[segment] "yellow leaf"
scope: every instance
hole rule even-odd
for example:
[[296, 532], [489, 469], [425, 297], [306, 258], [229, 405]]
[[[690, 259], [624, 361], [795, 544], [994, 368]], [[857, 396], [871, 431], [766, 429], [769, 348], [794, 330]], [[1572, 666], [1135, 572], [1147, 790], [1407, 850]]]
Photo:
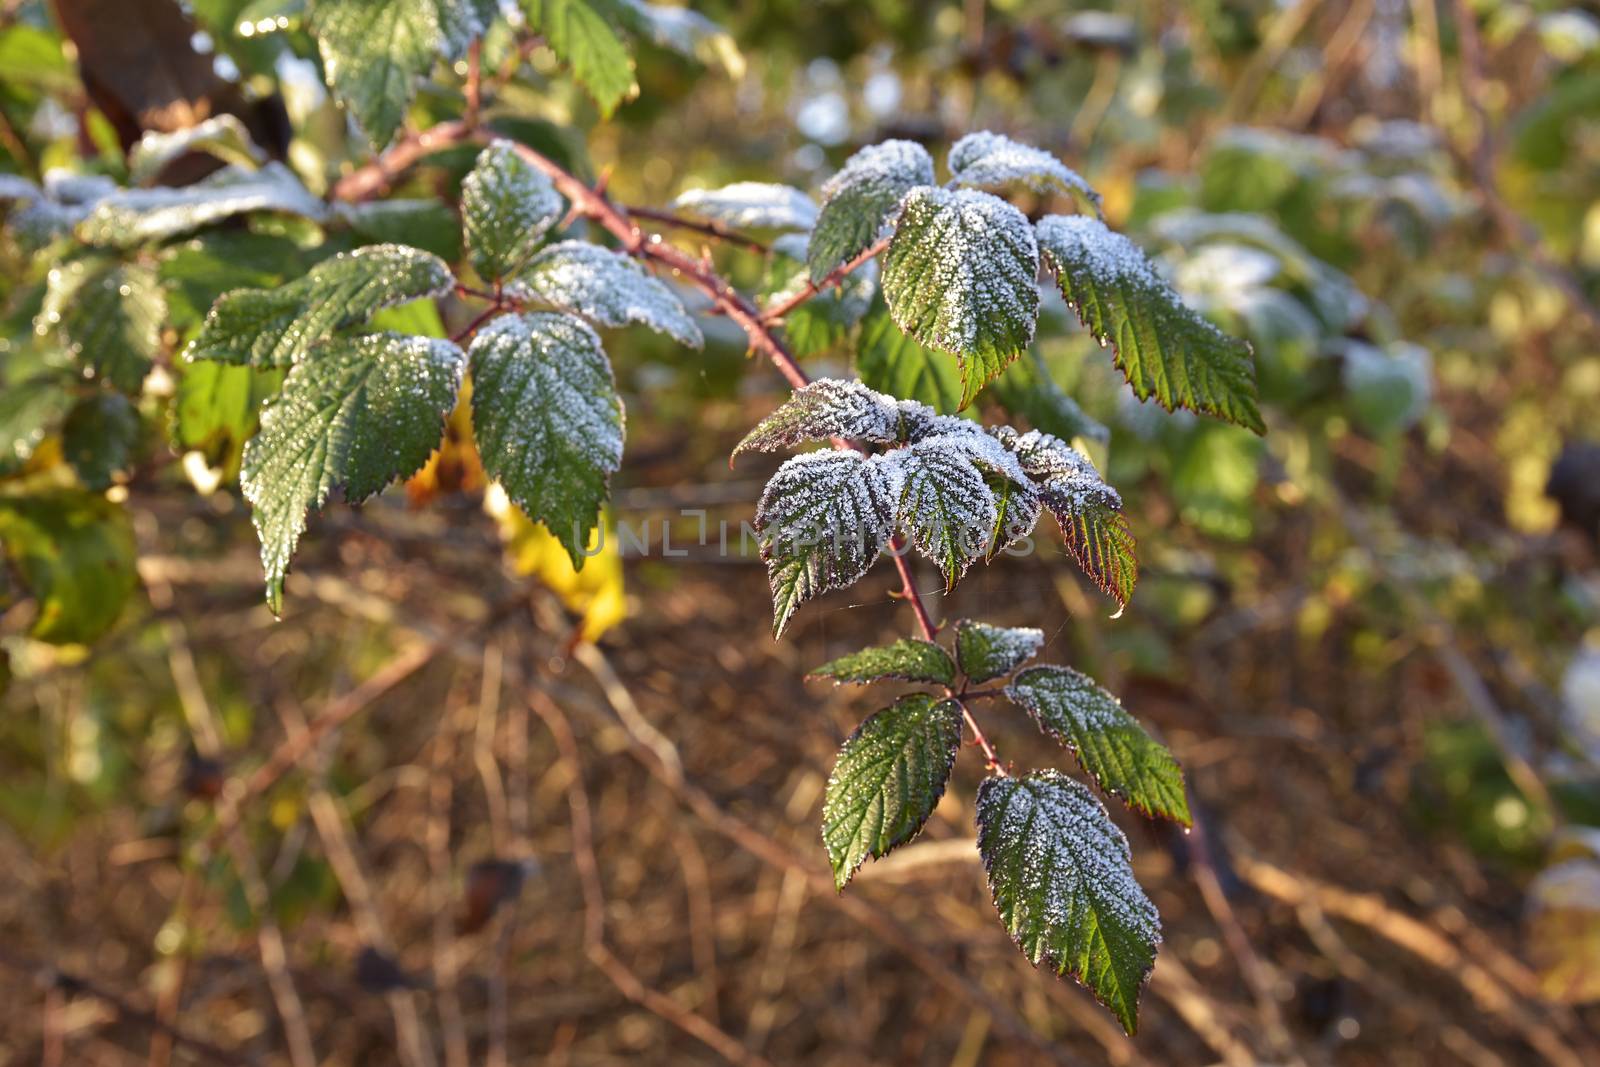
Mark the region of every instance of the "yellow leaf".
[[582, 571], [576, 571], [560, 542], [542, 525], [531, 520], [511, 502], [497, 483], [485, 495], [485, 510], [496, 519], [511, 565], [519, 573], [536, 577], [558, 595], [567, 608], [582, 617], [577, 638], [591, 643], [627, 617], [622, 562], [609, 511], [604, 513], [588, 544], [589, 556]]

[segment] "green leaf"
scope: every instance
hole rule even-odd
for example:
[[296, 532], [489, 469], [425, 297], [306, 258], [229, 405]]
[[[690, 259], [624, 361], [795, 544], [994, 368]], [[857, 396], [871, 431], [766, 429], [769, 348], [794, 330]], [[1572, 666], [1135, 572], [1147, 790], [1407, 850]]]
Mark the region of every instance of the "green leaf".
[[218, 297], [227, 292], [244, 287], [269, 287], [279, 284], [284, 278], [299, 276], [307, 270], [303, 252], [287, 237], [237, 230], [217, 230], [165, 248], [157, 271], [169, 301], [168, 322], [183, 335], [198, 329]]
[[989, 385], [990, 394], [1012, 415], [1023, 417], [1035, 428], [1068, 441], [1078, 437], [1104, 442], [1110, 438], [1106, 427], [1083, 412], [1079, 404], [1054, 381], [1036, 351], [1031, 349]]
[[1037, 242], [1024, 214], [989, 193], [919, 187], [908, 193], [883, 264], [882, 288], [894, 321], [919, 343], [956, 354], [962, 375], [961, 407], [968, 405], [987, 381], [997, 376], [1031, 343], [1040, 299], [1037, 284], [1039, 257]]
[[836, 888], [842, 889], [867, 857], [879, 858], [917, 836], [943, 794], [962, 740], [962, 716], [957, 703], [920, 694], [910, 694], [867, 718], [843, 744], [825, 790], [822, 835], [833, 868]]
[[235, 164], [253, 169], [265, 161], [265, 155], [255, 144], [241, 121], [235, 115], [224, 113], [174, 132], [146, 131], [128, 153], [129, 180], [140, 185], [154, 180], [167, 165], [192, 152], [204, 152], [226, 163]]
[[160, 348], [160, 333], [165, 314], [165, 298], [153, 271], [135, 264], [122, 264], [96, 257], [73, 260], [51, 269], [39, 326], [56, 329], [67, 353], [92, 377], [102, 378], [116, 388], [128, 393], [138, 392]]
[[665, 334], [692, 348], [703, 347], [703, 334], [677, 295], [663, 281], [650, 275], [633, 258], [585, 241], [561, 241], [539, 252], [509, 288], [518, 299], [536, 300], [584, 318], [601, 327], [620, 327], [633, 322]]
[[994, 901], [1003, 924], [1031, 963], [1047, 962], [1059, 975], [1069, 975], [1086, 986], [1116, 1016], [1130, 1035], [1136, 1032], [1138, 992], [1152, 968], [1160, 934], [1158, 913], [1133, 876], [1128, 841], [1087, 787], [1053, 770], [1020, 777], [991, 777], [980, 783], [977, 802], [978, 842]]
[[454, 406], [464, 362], [460, 349], [448, 341], [383, 333], [331, 340], [310, 350], [289, 370], [281, 393], [263, 412], [261, 431], [244, 449], [241, 483], [261, 542], [269, 606], [281, 611], [283, 579], [310, 509], [321, 509], [335, 487], [343, 486], [346, 501], [358, 504], [396, 479], [416, 473], [440, 443], [445, 417]]
[[1124, 607], [1131, 599], [1138, 577], [1136, 542], [1124, 512], [1103, 502], [1094, 502], [1076, 510], [1052, 508], [1062, 531], [1066, 546], [1081, 569], [1101, 590]]
[[30, 633], [39, 640], [56, 643], [89, 643], [108, 630], [116, 621], [137, 582], [134, 535], [126, 512], [100, 495], [74, 490], [27, 497], [0, 497], [0, 546], [39, 605]]
[[466, 243], [475, 269], [483, 278], [496, 283], [511, 277], [533, 256], [546, 232], [560, 219], [565, 210], [565, 202], [548, 177], [521, 157], [510, 141], [496, 140], [481, 152], [472, 171], [462, 182], [461, 212]]
[[557, 57], [570, 66], [575, 77], [590, 93], [604, 117], [609, 117], [620, 103], [638, 94], [633, 62], [622, 41], [604, 16], [585, 0], [523, 0], [530, 26], [543, 37]]
[[576, 570], [583, 567], [590, 536], [609, 491], [609, 478], [620, 466], [624, 441], [624, 411], [601, 340], [587, 324], [571, 316], [538, 312], [501, 316], [479, 331], [471, 346], [473, 427], [484, 467], [528, 518], [542, 522], [565, 548]]
[[1004, 628], [970, 620], [959, 620], [955, 625], [955, 641], [956, 657], [962, 671], [972, 683], [983, 683], [1009, 674], [1039, 651], [1044, 639], [1043, 631], [1033, 628]]
[[237, 473], [245, 443], [254, 435], [259, 424], [259, 412], [264, 403], [279, 392], [283, 381], [283, 371], [277, 369], [261, 370], [248, 366], [237, 366], [208, 361], [185, 364], [177, 388], [173, 433], [175, 441], [183, 450], [198, 450], [230, 476]]
[[62, 427], [62, 446], [64, 456], [87, 489], [102, 490], [111, 484], [114, 474], [127, 467], [140, 435], [140, 423], [137, 410], [125, 396], [111, 391], [101, 391], [79, 401], [68, 415]]
[[443, 296], [455, 283], [449, 268], [434, 255], [401, 245], [373, 245], [342, 253], [314, 266], [306, 276], [274, 289], [243, 289], [226, 294], [215, 303], [199, 334], [186, 349], [186, 358], [248, 364], [258, 367], [284, 367], [301, 359], [315, 344], [332, 336], [336, 330], [363, 322], [377, 310], [421, 298]]
[[1043, 731], [1074, 751], [1084, 769], [1107, 791], [1120, 796], [1132, 807], [1147, 814], [1171, 819], [1187, 826], [1191, 824], [1182, 771], [1168, 750], [1150, 737], [1116, 697], [1076, 670], [1055, 666], [1037, 666], [1019, 673], [1006, 690], [1008, 697], [1028, 711]]
[[324, 203], [310, 193], [288, 167], [275, 161], [256, 171], [230, 166], [194, 184], [178, 188], [121, 189], [99, 201], [77, 228], [78, 236], [92, 245], [126, 248], [188, 232], [239, 215], [261, 212], [275, 212], [321, 221], [327, 214]]
[[1179, 407], [1214, 415], [1263, 434], [1266, 430], [1257, 405], [1253, 362], [1249, 344], [1229, 336], [1187, 305], [1160, 276], [1144, 253], [1127, 238], [1108, 229], [1099, 220], [1083, 216], [1047, 216], [1037, 224], [1038, 239], [1047, 265], [1055, 272], [1063, 295], [1095, 338], [1114, 347], [1116, 364], [1141, 400], [1153, 397], [1169, 411]]
[[885, 646], [869, 647], [836, 659], [813, 670], [808, 676], [814, 678], [831, 678], [837, 683], [849, 682], [864, 683], [889, 678], [948, 685], [954, 684], [955, 666], [946, 650], [931, 641], [906, 638]]
[[1082, 177], [1045, 151], [988, 131], [966, 134], [952, 146], [948, 159], [953, 183], [959, 186], [994, 189], [1022, 186], [1040, 193], [1067, 192], [1089, 209], [1097, 211], [1101, 198]]
[[770, 479], [758, 503], [755, 520], [774, 600], [774, 636], [780, 636], [793, 613], [801, 604], [825, 592], [850, 586], [864, 575], [893, 533], [894, 510], [893, 481], [882, 457], [864, 458], [854, 451], [826, 450], [799, 455], [786, 461]]
[[43, 373], [18, 382], [9, 382], [0, 388], [0, 474], [10, 473], [25, 464], [49, 433], [57, 427], [73, 405], [73, 396], [69, 381], [59, 374]]
[[864, 384], [891, 395], [919, 401], [942, 413], [952, 413], [960, 407], [962, 389], [957, 366], [948, 356], [925, 347], [899, 330], [884, 307], [871, 314], [862, 325], [856, 356], [856, 369]]
[[1069, 551], [1087, 575], [1104, 591], [1125, 606], [1132, 594], [1137, 577], [1135, 542], [1121, 509], [1122, 501], [1116, 491], [1104, 482], [1088, 458], [1061, 439], [1034, 429], [1021, 435], [1008, 426], [992, 430], [996, 438], [1016, 456], [1025, 474], [1037, 487], [1040, 501], [1054, 513]]
[[486, 29], [483, 7], [472, 0], [315, 0], [312, 20], [329, 82], [341, 104], [349, 108], [375, 148], [385, 147], [395, 136], [414, 97], [417, 79], [430, 71], [439, 60], [454, 60], [464, 53], [469, 43]]
[[891, 140], [862, 148], [848, 159], [843, 168], [824, 184], [822, 191], [824, 202], [808, 242], [807, 259], [811, 280], [820, 283], [831, 271], [854, 258], [874, 243], [906, 193], [916, 186], [931, 186], [934, 182], [933, 161], [919, 144], [902, 140]]

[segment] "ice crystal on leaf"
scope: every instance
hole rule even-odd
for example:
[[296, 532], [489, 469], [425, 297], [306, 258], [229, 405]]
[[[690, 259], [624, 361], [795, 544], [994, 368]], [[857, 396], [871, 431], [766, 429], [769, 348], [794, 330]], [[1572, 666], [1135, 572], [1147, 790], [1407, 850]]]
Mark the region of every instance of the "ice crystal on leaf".
[[1106, 228], [1099, 220], [1083, 216], [1046, 216], [1036, 226], [1044, 260], [1056, 275], [1063, 295], [1098, 341], [1113, 346], [1116, 364], [1141, 400], [1153, 397], [1168, 410], [1179, 407], [1214, 415], [1261, 433], [1266, 431], [1256, 401], [1254, 368], [1249, 345], [1226, 334], [1187, 305], [1155, 269], [1143, 252], [1129, 239]]
[[947, 589], [953, 589], [974, 560], [985, 555], [997, 521], [995, 499], [981, 471], [972, 462], [969, 454], [956, 437], [932, 437], [887, 454], [885, 461], [899, 468], [904, 486], [895, 515], [897, 523], [909, 531], [915, 548], [939, 567], [946, 577]]
[[1160, 938], [1158, 913], [1132, 874], [1129, 842], [1086, 786], [1056, 771], [1041, 771], [1022, 777], [992, 777], [980, 784], [977, 803], [979, 845], [995, 905], [1006, 928], [1031, 963], [1045, 962], [1060, 975], [1070, 975], [1090, 989], [1117, 1017], [1130, 1035], [1137, 1030], [1137, 1003], [1140, 989], [1153, 967]]
[[963, 377], [961, 407], [970, 403], [984, 384], [1000, 374], [1032, 341], [1040, 299], [1037, 283], [1039, 252], [1032, 226], [1017, 208], [984, 192], [918, 187], [907, 194], [883, 264], [882, 287], [893, 321], [920, 343], [955, 354]]
[[930, 186], [934, 183], [933, 162], [927, 151], [913, 141], [891, 140], [860, 149], [822, 186], [823, 205], [810, 236], [805, 257], [814, 283], [870, 246], [894, 216], [905, 194], [917, 186]]
[[240, 482], [260, 538], [268, 601], [275, 612], [281, 609], [283, 579], [310, 509], [321, 508], [334, 488], [343, 485], [346, 499], [355, 504], [422, 467], [441, 439], [445, 417], [454, 405], [463, 367], [463, 353], [450, 341], [383, 333], [331, 340], [310, 350], [287, 374], [281, 394], [264, 408], [260, 433], [245, 445]]
[[602, 327], [620, 327], [634, 322], [666, 335], [693, 349], [703, 346], [703, 335], [679, 298], [663, 281], [654, 277], [630, 257], [584, 241], [562, 241], [539, 252], [509, 288], [517, 299], [533, 299], [581, 316]]
[[499, 140], [482, 150], [474, 167], [462, 182], [461, 212], [467, 247], [475, 269], [487, 280], [500, 281], [513, 275], [532, 257], [545, 233], [561, 218], [566, 204], [548, 177], [521, 157], [509, 141]]
[[952, 700], [938, 700], [924, 693], [913, 693], [869, 717], [845, 740], [825, 790], [822, 836], [832, 864], [836, 888], [842, 889], [867, 857], [879, 858], [915, 837], [932, 813], [943, 793], [961, 743], [962, 717], [959, 706]]
[[529, 518], [543, 523], [564, 547], [578, 570], [583, 566], [586, 548], [608, 490], [610, 475], [620, 467], [624, 440], [624, 412], [600, 338], [584, 321], [568, 315], [538, 312], [501, 316], [479, 331], [470, 348], [474, 434], [486, 471]]
[[974, 683], [986, 682], [1009, 674], [1038, 652], [1044, 641], [1044, 632], [1035, 628], [1007, 628], [961, 619], [955, 626], [955, 644], [957, 660], [963, 673]]
[[1020, 185], [1041, 193], [1062, 192], [1070, 194], [1086, 206], [1098, 210], [1100, 197], [1083, 178], [1047, 152], [988, 131], [980, 131], [965, 135], [953, 145], [947, 159], [953, 182], [960, 186], [997, 189]]
[[817, 222], [818, 209], [809, 196], [799, 189], [778, 183], [739, 182], [716, 189], [691, 189], [680, 194], [672, 203], [672, 207], [731, 227], [809, 230]]
[[1149, 736], [1116, 697], [1076, 670], [1057, 666], [1038, 666], [1019, 673], [1005, 691], [1010, 699], [1027, 710], [1044, 732], [1075, 752], [1082, 766], [1105, 791], [1121, 796], [1132, 807], [1147, 814], [1168, 818], [1189, 826], [1190, 816], [1181, 770], [1168, 750]]

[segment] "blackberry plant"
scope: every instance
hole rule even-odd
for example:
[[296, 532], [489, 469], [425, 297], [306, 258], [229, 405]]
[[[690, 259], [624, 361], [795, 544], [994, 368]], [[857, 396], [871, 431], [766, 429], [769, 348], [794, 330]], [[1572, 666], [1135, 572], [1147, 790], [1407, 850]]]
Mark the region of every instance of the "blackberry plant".
[[[885, 557], [898, 571], [918, 628], [914, 636], [835, 659], [814, 672], [842, 684], [896, 678], [917, 687], [867, 718], [842, 746], [827, 786], [821, 840], [841, 891], [861, 864], [912, 840], [932, 814], [969, 733], [987, 768], [977, 796], [977, 842], [1001, 922], [1029, 959], [1083, 982], [1131, 1033], [1160, 937], [1157, 912], [1132, 875], [1129, 846], [1099, 797], [1108, 793], [1142, 814], [1187, 825], [1191, 816], [1178, 763], [1110, 693], [1070, 666], [1033, 663], [1043, 633], [965, 619], [940, 628], [918, 599], [906, 554], [924, 555], [953, 589], [975, 563], [998, 564], [1051, 512], [1076, 563], [1122, 610], [1136, 589], [1135, 540], [1120, 497], [1069, 438], [1103, 436], [1030, 356], [1046, 276], [1111, 355], [1137, 396], [1263, 431], [1250, 349], [1186, 306], [1141, 249], [1106, 226], [1093, 188], [1052, 154], [993, 132], [968, 133], [947, 152], [944, 181], [925, 147], [899, 139], [863, 147], [812, 196], [787, 185], [751, 182], [683, 193], [669, 210], [632, 213], [518, 129], [483, 70], [496, 64], [513, 79], [533, 44], [546, 45], [607, 113], [637, 92], [629, 50], [636, 39], [702, 56], [719, 48], [716, 28], [689, 13], [626, 0], [525, 2], [515, 17], [486, 0], [319, 0], [246, 22], [253, 34], [311, 34], [329, 87], [376, 154], [333, 180], [270, 158], [232, 115], [141, 139], [121, 172], [0, 176], [10, 240], [46, 272], [27, 351], [8, 351], [0, 413], [0, 540], [38, 610], [33, 633], [45, 640], [89, 640], [110, 626], [133, 583], [127, 518], [103, 490], [166, 449], [158, 435], [237, 476], [259, 536], [267, 602], [280, 612], [294, 552], [334, 493], [357, 504], [426, 465], [470, 383], [470, 427], [485, 473], [528, 518], [544, 525], [580, 570], [625, 453], [626, 417], [601, 332], [642, 325], [692, 349], [703, 344], [701, 317], [725, 316], [794, 388], [792, 396], [751, 430], [733, 454], [824, 446], [783, 461], [754, 506], [772, 597], [775, 638], [811, 599], [854, 584]], [[750, 229], [786, 231], [768, 252], [765, 300], [734, 287], [711, 256], [693, 256], [644, 226], [659, 218], [740, 249]], [[1076, 758], [1089, 784], [1051, 767], [1018, 771], [989, 744], [981, 720], [1010, 703]], [[458, 188], [434, 201], [379, 198], [425, 155], [465, 151], [476, 156]], [[854, 346], [863, 380], [809, 379], [795, 355], [843, 341]], [[447, 338], [408, 308], [469, 307], [470, 320]], [[182, 185], [153, 185], [179, 158], [213, 156], [209, 175]], [[1026, 431], [969, 417], [983, 394], [1036, 426]], [[62, 466], [40, 466], [39, 450], [59, 440]], [[452, 73], [417, 95], [442, 58]], [[85, 582], [90, 566], [118, 576]]]

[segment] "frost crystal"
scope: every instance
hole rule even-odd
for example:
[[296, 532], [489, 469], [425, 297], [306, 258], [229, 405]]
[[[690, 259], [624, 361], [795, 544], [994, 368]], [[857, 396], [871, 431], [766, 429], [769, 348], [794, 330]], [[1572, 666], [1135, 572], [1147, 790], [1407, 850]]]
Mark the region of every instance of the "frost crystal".
[[466, 243], [476, 269], [486, 278], [497, 281], [513, 274], [532, 257], [545, 233], [560, 219], [566, 204], [549, 178], [522, 158], [509, 141], [497, 140], [480, 153], [473, 169], [462, 182], [462, 219]]
[[816, 223], [818, 212], [816, 204], [801, 190], [783, 184], [752, 182], [738, 182], [715, 190], [693, 189], [685, 191], [674, 200], [671, 206], [732, 227], [808, 230]]
[[703, 345], [702, 333], [680, 300], [664, 282], [650, 275], [630, 257], [585, 241], [562, 241], [539, 252], [509, 288], [514, 298], [539, 300], [561, 310], [572, 312], [606, 328], [638, 323], [696, 349]]
[[972, 462], [962, 437], [931, 437], [887, 454], [886, 462], [899, 468], [904, 487], [896, 514], [897, 523], [909, 531], [915, 548], [944, 572], [948, 588], [952, 589], [974, 560], [984, 555], [998, 520], [994, 496], [982, 474]]
[[1071, 974], [1116, 1013], [1130, 1034], [1136, 1027], [1138, 990], [1153, 966], [1156, 947], [1161, 939], [1158, 913], [1132, 874], [1129, 844], [1094, 795], [1082, 784], [1056, 771], [1040, 771], [1024, 777], [990, 777], [980, 785], [976, 807], [980, 849], [999, 917], [1031, 962], [1047, 961], [1059, 974]]
[[980, 131], [963, 136], [951, 149], [947, 163], [957, 185], [985, 188], [998, 188], [1020, 184], [1041, 193], [1067, 192], [1097, 207], [1101, 199], [1083, 178], [1047, 152], [988, 131]]
[[1038, 486], [1047, 505], [1054, 511], [1073, 513], [1098, 505], [1121, 508], [1120, 495], [1103, 480], [1091, 461], [1065, 441], [1037, 430], [1019, 434], [1012, 427], [1000, 426], [989, 431], [1005, 448], [1015, 454], [1024, 472]]

